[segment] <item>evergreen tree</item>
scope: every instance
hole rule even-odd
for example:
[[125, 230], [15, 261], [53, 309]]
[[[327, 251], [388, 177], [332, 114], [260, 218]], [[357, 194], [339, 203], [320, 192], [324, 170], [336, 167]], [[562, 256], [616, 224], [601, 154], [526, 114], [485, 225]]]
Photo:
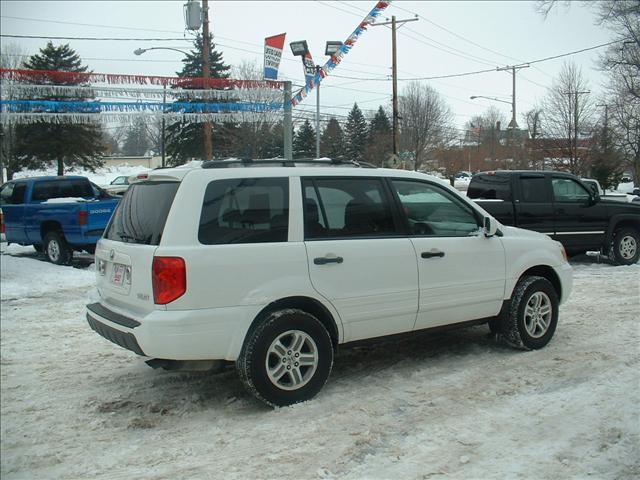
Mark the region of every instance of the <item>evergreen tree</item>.
[[359, 161], [364, 159], [365, 148], [367, 144], [367, 138], [368, 130], [366, 121], [361, 111], [355, 102], [354, 105], [349, 114], [345, 128], [346, 134], [346, 152], [350, 160]]
[[345, 155], [345, 149], [344, 134], [340, 125], [340, 124], [335, 117], [331, 117], [322, 133], [320, 145], [321, 156], [328, 157], [334, 159], [343, 158]]
[[293, 158], [315, 158], [316, 138], [316, 134], [308, 119], [306, 119], [303, 125], [299, 128], [294, 137], [293, 142]]
[[[182, 164], [191, 158], [199, 159], [204, 158], [204, 141], [203, 124], [193, 122], [179, 121], [167, 126], [166, 150], [169, 164], [176, 165]], [[179, 77], [202, 77], [203, 71], [202, 53], [203, 47], [203, 37], [199, 34], [194, 41], [194, 49], [182, 61], [184, 65], [180, 72], [176, 72]], [[223, 62], [222, 53], [215, 50], [215, 46], [213, 42], [213, 37], [210, 33], [209, 39], [210, 49], [210, 67], [209, 72], [211, 78], [228, 78], [230, 67]], [[224, 145], [222, 138], [229, 137], [229, 125], [212, 124], [214, 147], [214, 152], [219, 158], [224, 152], [229, 150], [228, 145]], [[204, 100], [195, 100], [199, 103]], [[184, 98], [178, 101], [186, 101]]]
[[122, 149], [122, 154], [130, 156], [143, 156], [149, 149], [150, 145], [150, 141], [146, 125], [144, 120], [138, 119], [126, 130], [125, 137]]
[[[81, 166], [93, 171], [103, 164], [101, 157], [105, 149], [101, 127], [98, 123], [78, 124], [62, 122], [56, 124], [40, 121], [33, 124], [26, 124], [18, 125], [16, 129], [16, 152], [23, 162], [23, 168], [57, 163], [57, 175], [64, 175], [65, 166], [70, 167]], [[24, 67], [28, 69], [73, 72], [83, 73], [87, 71], [88, 67], [83, 65], [79, 56], [68, 44], [55, 47], [51, 41], [39, 53], [31, 56], [25, 63]], [[46, 100], [60, 100], [71, 101], [85, 100], [85, 98], [46, 98]], [[79, 80], [71, 80], [61, 84], [70, 85], [79, 85]]]
[[392, 127], [388, 117], [381, 105], [375, 115], [370, 122], [368, 132], [368, 143], [365, 149], [365, 160], [376, 165], [380, 166], [384, 165], [392, 152], [393, 148], [392, 139]]
[[623, 175], [623, 158], [620, 151], [615, 147], [611, 131], [606, 125], [598, 130], [595, 136], [595, 144], [591, 152], [592, 161], [591, 168], [591, 176], [599, 182], [603, 190], [612, 189], [616, 188]]

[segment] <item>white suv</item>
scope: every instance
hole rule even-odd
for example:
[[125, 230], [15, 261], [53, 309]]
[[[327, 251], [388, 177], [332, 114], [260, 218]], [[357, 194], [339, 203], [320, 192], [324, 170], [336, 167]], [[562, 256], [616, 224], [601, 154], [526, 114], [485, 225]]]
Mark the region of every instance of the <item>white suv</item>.
[[570, 295], [573, 275], [561, 245], [542, 234], [500, 225], [481, 208], [432, 176], [407, 171], [357, 167], [355, 163], [290, 161], [206, 162], [199, 168], [155, 170], [146, 180], [129, 186], [95, 251], [99, 303], [87, 305], [87, 319], [94, 330], [107, 339], [138, 354], [165, 361], [208, 360], [234, 361], [247, 390], [268, 404], [282, 406], [310, 399], [320, 390], [329, 376], [337, 346], [358, 340], [449, 325], [464, 326], [486, 323], [514, 346], [529, 349], [541, 348], [552, 339], [558, 319], [558, 305]]

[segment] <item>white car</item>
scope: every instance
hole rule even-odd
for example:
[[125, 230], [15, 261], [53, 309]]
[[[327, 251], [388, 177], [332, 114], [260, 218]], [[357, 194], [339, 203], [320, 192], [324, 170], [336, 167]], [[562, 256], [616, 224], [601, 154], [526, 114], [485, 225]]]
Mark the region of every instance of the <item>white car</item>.
[[446, 326], [466, 326], [487, 323], [512, 345], [529, 350], [543, 347], [552, 339], [558, 320], [558, 306], [568, 298], [572, 288], [572, 271], [561, 244], [538, 233], [500, 225], [480, 207], [434, 177], [407, 171], [359, 167], [355, 164], [326, 161], [295, 163], [281, 161], [207, 161], [201, 168], [150, 170], [147, 179], [130, 185], [95, 250], [98, 302], [86, 306], [90, 326], [105, 338], [142, 356], [169, 361], [214, 360], [235, 362], [241, 379], [249, 391], [269, 405], [282, 406], [310, 399], [320, 391], [330, 373], [338, 345], [364, 339]]

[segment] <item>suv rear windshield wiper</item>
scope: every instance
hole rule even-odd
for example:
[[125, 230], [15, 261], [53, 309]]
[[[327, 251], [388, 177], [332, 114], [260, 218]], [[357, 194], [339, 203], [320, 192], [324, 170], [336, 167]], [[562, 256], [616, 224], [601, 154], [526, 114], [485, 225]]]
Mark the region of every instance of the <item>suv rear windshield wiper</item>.
[[132, 242], [135, 243], [141, 243], [145, 244], [149, 243], [150, 237], [146, 238], [139, 238], [132, 236], [120, 231], [121, 232], [116, 232], [117, 234], [120, 238], [128, 243]]

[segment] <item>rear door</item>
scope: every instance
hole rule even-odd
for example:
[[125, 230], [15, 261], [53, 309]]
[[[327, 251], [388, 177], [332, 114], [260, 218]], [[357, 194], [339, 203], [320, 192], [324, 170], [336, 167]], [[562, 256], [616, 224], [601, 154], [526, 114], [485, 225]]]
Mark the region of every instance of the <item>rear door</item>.
[[554, 235], [554, 220], [555, 214], [550, 185], [549, 177], [542, 173], [527, 173], [518, 175], [517, 190], [517, 198], [515, 202], [518, 220], [516, 225], [521, 228], [532, 230], [550, 235]]
[[161, 240], [165, 223], [180, 183], [176, 181], [148, 181], [135, 184], [126, 192], [115, 211], [102, 239], [97, 245], [95, 255], [97, 275], [97, 286], [104, 302], [116, 310], [122, 308], [142, 314], [155, 309], [152, 288], [152, 280], [151, 276], [154, 253]]
[[350, 341], [412, 330], [416, 318], [418, 299], [418, 281], [415, 252], [411, 243], [401, 230], [387, 186], [382, 178], [348, 177], [317, 177], [302, 179], [305, 207], [305, 240], [309, 273], [313, 287], [334, 305], [341, 317], [345, 333], [345, 341]]
[[487, 238], [480, 231], [481, 220], [476, 212], [460, 198], [440, 185], [433, 183], [411, 179], [391, 179], [390, 183], [406, 217], [407, 227], [417, 257], [419, 280], [419, 308], [415, 328], [420, 329], [492, 316], [497, 314], [501, 308], [505, 290], [505, 257], [503, 245], [498, 236]]

